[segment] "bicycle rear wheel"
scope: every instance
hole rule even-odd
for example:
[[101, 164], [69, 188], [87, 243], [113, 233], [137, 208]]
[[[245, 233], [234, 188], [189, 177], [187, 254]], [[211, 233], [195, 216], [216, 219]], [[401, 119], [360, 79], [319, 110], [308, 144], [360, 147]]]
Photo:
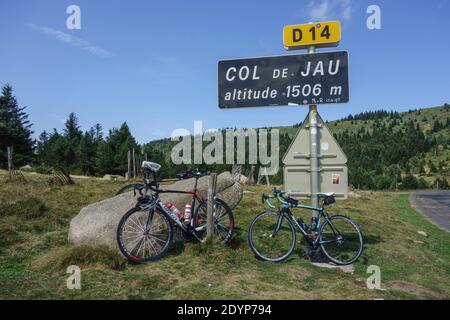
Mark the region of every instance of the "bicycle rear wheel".
[[[226, 244], [230, 242], [232, 237], [233, 232], [235, 225], [234, 219], [231, 208], [222, 200], [218, 198], [214, 199], [213, 213], [214, 221], [214, 230], [215, 236], [219, 239], [222, 244]], [[194, 220], [194, 227], [196, 231], [198, 236], [203, 240], [206, 236], [207, 210], [207, 200], [206, 200], [197, 208]]]
[[266, 211], [256, 216], [250, 225], [248, 233], [248, 241], [250, 248], [258, 259], [274, 262], [280, 262], [288, 258], [294, 249], [296, 242], [296, 232], [294, 227], [290, 220], [276, 212]]
[[331, 216], [329, 220], [324, 223], [321, 228], [319, 243], [323, 252], [329, 260], [338, 265], [347, 265], [352, 263], [358, 259], [362, 253], [363, 247], [363, 235], [356, 223], [344, 216], [340, 215]]
[[130, 261], [136, 263], [145, 263], [159, 259], [169, 250], [173, 237], [173, 227], [167, 216], [157, 208], [153, 209], [143, 209], [136, 207], [127, 212], [122, 218], [119, 223], [117, 231], [117, 239], [119, 248], [123, 255]]

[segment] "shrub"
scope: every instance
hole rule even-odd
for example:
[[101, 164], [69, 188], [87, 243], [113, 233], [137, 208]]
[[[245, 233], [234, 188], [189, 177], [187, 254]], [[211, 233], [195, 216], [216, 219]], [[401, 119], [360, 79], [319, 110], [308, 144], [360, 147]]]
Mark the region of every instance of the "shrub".
[[48, 167], [46, 166], [43, 165], [35, 167], [35, 172], [36, 172], [40, 174], [47, 174], [47, 175], [52, 173], [53, 171], [54, 170], [50, 167]]
[[444, 190], [450, 189], [449, 183], [445, 177], [441, 177], [443, 178], [436, 178], [436, 179], [433, 184], [433, 187], [437, 187]]
[[401, 184], [402, 189], [417, 189], [418, 187], [418, 180], [412, 175], [406, 175], [402, 180], [402, 186]]
[[394, 185], [395, 187], [395, 179], [393, 182], [393, 178], [385, 175], [376, 175], [378, 176], [374, 176], [373, 180], [374, 188], [378, 190], [385, 190], [389, 189]]
[[418, 179], [418, 181], [417, 188], [420, 189], [428, 189], [429, 187], [429, 185], [425, 179], [422, 178]]
[[43, 216], [46, 210], [46, 206], [40, 200], [35, 197], [31, 196], [12, 204], [0, 204], [0, 216], [10, 216], [14, 215], [21, 218], [29, 219], [38, 218]]

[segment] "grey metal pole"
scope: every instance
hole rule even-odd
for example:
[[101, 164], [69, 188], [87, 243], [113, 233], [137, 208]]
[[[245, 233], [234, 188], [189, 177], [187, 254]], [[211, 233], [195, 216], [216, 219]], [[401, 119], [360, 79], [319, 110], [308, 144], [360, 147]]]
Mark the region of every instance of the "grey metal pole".
[[[311, 206], [318, 207], [319, 203], [317, 194], [319, 191], [319, 158], [318, 149], [319, 141], [317, 119], [317, 105], [309, 105], [309, 122], [310, 144], [310, 163], [311, 185]], [[308, 53], [315, 53], [315, 47], [311, 45], [308, 49]], [[312, 218], [318, 218], [318, 212], [313, 210], [312, 211]]]

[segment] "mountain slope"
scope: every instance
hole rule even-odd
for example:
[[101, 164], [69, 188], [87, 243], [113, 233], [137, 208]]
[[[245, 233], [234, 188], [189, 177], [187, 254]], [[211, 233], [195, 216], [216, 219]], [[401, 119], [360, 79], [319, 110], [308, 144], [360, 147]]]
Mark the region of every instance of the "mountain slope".
[[[401, 113], [381, 110], [352, 115], [340, 120], [328, 122], [328, 126], [349, 158], [349, 181], [352, 186], [365, 189], [393, 189], [404, 188], [411, 189], [432, 187], [438, 184], [442, 187], [448, 184], [450, 156], [450, 106], [447, 104], [443, 106], [424, 109], [416, 109]], [[195, 165], [174, 166], [171, 161], [170, 156], [172, 148], [177, 142], [173, 142], [168, 139], [157, 140], [144, 145], [144, 150], [150, 155], [152, 160], [163, 163], [165, 170], [162, 175], [172, 176], [176, 171]], [[300, 124], [277, 127], [280, 131], [280, 160], [299, 128]], [[213, 165], [209, 166], [201, 165], [206, 170], [222, 171], [230, 169], [231, 165]], [[282, 170], [270, 180], [274, 183], [282, 183]], [[250, 166], [248, 164], [244, 166], [248, 170]]]

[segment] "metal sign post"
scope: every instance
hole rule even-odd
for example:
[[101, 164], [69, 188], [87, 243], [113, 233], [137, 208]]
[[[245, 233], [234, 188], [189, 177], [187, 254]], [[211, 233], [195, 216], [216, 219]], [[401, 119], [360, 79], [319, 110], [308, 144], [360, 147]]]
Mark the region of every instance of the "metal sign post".
[[[311, 188], [311, 206], [318, 207], [318, 198], [317, 194], [319, 191], [319, 167], [318, 150], [319, 140], [317, 126], [317, 105], [309, 105], [309, 113], [310, 115], [309, 120], [310, 142], [310, 154]], [[315, 47], [311, 45], [308, 49], [308, 53], [315, 53]], [[312, 214], [313, 218], [317, 218], [319, 212], [312, 210]]]
[[[319, 166], [318, 151], [319, 139], [317, 127], [317, 105], [309, 105], [309, 115], [310, 113], [309, 121], [310, 143], [310, 163], [311, 185], [311, 206], [318, 208], [318, 198], [317, 194], [319, 191]], [[315, 53], [315, 47], [311, 45], [308, 49], [309, 54]], [[312, 210], [312, 214], [313, 218], [317, 218], [319, 212]]]

